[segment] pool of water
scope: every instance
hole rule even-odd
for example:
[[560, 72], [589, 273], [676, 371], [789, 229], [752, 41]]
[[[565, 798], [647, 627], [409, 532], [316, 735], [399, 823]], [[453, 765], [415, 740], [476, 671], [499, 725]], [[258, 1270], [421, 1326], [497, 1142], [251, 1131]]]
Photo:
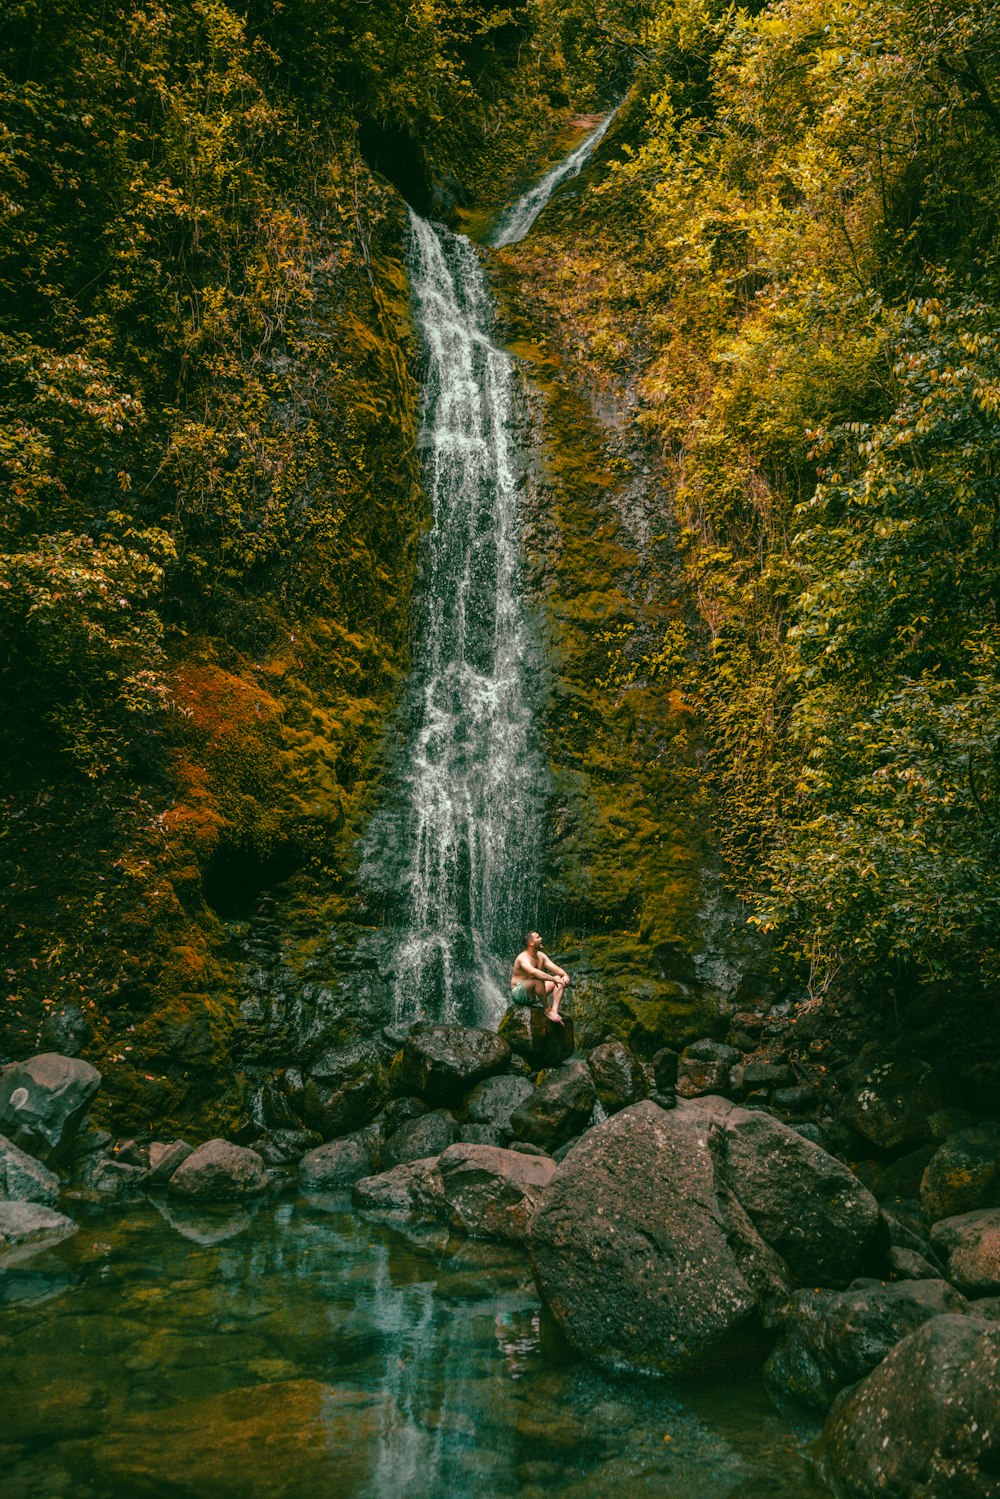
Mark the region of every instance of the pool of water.
[[196, 1496], [200, 1499], [449, 1499], [554, 1496], [563, 1499], [815, 1499], [830, 1494], [807, 1456], [813, 1429], [794, 1426], [772, 1408], [755, 1373], [677, 1385], [600, 1373], [569, 1354], [542, 1314], [524, 1254], [504, 1247], [366, 1221], [341, 1196], [265, 1203], [255, 1210], [195, 1214], [164, 1202], [76, 1210], [81, 1232], [55, 1249], [0, 1273], [0, 1493], [4, 1499], [140, 1499]]

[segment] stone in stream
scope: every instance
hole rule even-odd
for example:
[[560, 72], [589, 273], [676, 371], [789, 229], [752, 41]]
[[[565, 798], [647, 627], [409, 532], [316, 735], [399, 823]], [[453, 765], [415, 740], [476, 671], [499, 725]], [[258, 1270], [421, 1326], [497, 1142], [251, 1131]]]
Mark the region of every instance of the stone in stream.
[[929, 1221], [957, 1216], [978, 1209], [997, 1206], [1000, 1199], [1000, 1125], [987, 1123], [953, 1131], [937, 1148], [927, 1163], [919, 1185], [920, 1204]]
[[[297, 1164], [305, 1154], [322, 1144], [322, 1137], [315, 1131], [302, 1129], [286, 1130], [273, 1129], [255, 1143], [253, 1148], [259, 1153], [266, 1166], [276, 1167]], [[382, 1134], [376, 1130], [379, 1140]]]
[[0, 1264], [8, 1266], [48, 1249], [77, 1232], [77, 1225], [69, 1218], [46, 1205], [31, 1201], [0, 1200]]
[[934, 1317], [948, 1313], [968, 1314], [973, 1308], [958, 1292], [939, 1278], [887, 1284], [875, 1281], [861, 1282], [840, 1293], [801, 1289], [776, 1315], [782, 1332], [765, 1368], [765, 1382], [775, 1399], [794, 1399], [817, 1410], [826, 1410], [840, 1390], [864, 1378], [901, 1340]]
[[965, 1214], [939, 1221], [931, 1230], [931, 1246], [946, 1261], [948, 1278], [961, 1290], [970, 1295], [988, 1295], [1000, 1292], [1000, 1207]]
[[562, 1025], [549, 1021], [542, 1006], [512, 1005], [501, 1019], [498, 1029], [500, 1034], [508, 1043], [512, 1051], [537, 1069], [557, 1065], [571, 1056], [575, 1046], [574, 1030], [572, 1017], [565, 1017]]
[[760, 1343], [759, 1310], [763, 1301], [783, 1295], [789, 1284], [783, 1264], [763, 1242], [731, 1192], [710, 1147], [716, 1117], [698, 1110], [666, 1112], [648, 1101], [632, 1106], [587, 1133], [561, 1165], [529, 1230], [529, 1251], [539, 1291], [574, 1349], [603, 1363], [656, 1373], [710, 1365], [744, 1354]]
[[101, 1082], [101, 1073], [85, 1061], [52, 1053], [42, 1053], [22, 1063], [12, 1063], [0, 1070], [0, 1129], [18, 1146], [48, 1162], [67, 1153], [80, 1123]]
[[444, 1209], [443, 1186], [436, 1157], [399, 1165], [385, 1172], [359, 1179], [354, 1185], [351, 1199], [357, 1207], [375, 1212], [425, 1221], [434, 1221], [443, 1217]]
[[587, 1062], [600, 1102], [608, 1115], [642, 1100], [649, 1094], [649, 1083], [643, 1066], [627, 1046], [616, 1040], [610, 1040], [593, 1049], [587, 1056]]
[[510, 1130], [520, 1140], [537, 1145], [550, 1152], [580, 1133], [590, 1120], [597, 1097], [592, 1077], [585, 1063], [577, 1061], [567, 1063], [553, 1070], [544, 1080], [511, 1115]]
[[326, 1052], [310, 1065], [302, 1096], [302, 1111], [306, 1123], [327, 1139], [348, 1133], [370, 1122], [383, 1103], [386, 1095], [386, 1072], [382, 1052], [372, 1042], [360, 1041], [351, 1046]]
[[499, 1130], [509, 1128], [512, 1113], [529, 1097], [533, 1090], [533, 1083], [525, 1077], [506, 1075], [486, 1079], [475, 1086], [468, 1095], [465, 1102], [466, 1118], [471, 1123], [486, 1124]]
[[412, 1027], [401, 1052], [392, 1064], [391, 1081], [394, 1092], [416, 1094], [432, 1105], [457, 1105], [475, 1083], [503, 1069], [510, 1058], [510, 1048], [505, 1040], [494, 1032], [477, 1028], [419, 1022]]
[[940, 1278], [941, 1270], [933, 1265], [919, 1252], [910, 1248], [891, 1246], [885, 1253], [885, 1264], [891, 1276], [898, 1281], [925, 1280], [936, 1280]]
[[181, 1163], [193, 1153], [193, 1148], [183, 1140], [177, 1139], [169, 1143], [155, 1141], [150, 1144], [149, 1151], [150, 1185], [165, 1185]]
[[257, 1196], [267, 1190], [268, 1180], [261, 1158], [256, 1152], [221, 1139], [214, 1139], [197, 1148], [178, 1167], [169, 1180], [168, 1188], [171, 1193], [189, 1200], [228, 1202]]
[[826, 1457], [840, 1494], [849, 1499], [984, 1499], [997, 1493], [996, 1442], [1000, 1419], [1000, 1327], [970, 1314], [937, 1316], [902, 1341], [864, 1379], [838, 1397], [823, 1428]]
[[439, 1155], [454, 1142], [456, 1133], [456, 1120], [451, 1113], [443, 1109], [437, 1109], [405, 1123], [386, 1140], [382, 1152], [382, 1169], [389, 1169], [402, 1163]]
[[67, 1457], [74, 1469], [83, 1459], [97, 1467], [103, 1488], [143, 1499], [165, 1493], [164, 1474], [170, 1474], [169, 1489], [180, 1496], [209, 1496], [215, 1499], [297, 1499], [345, 1499], [371, 1492], [372, 1454], [386, 1428], [389, 1407], [384, 1393], [362, 1393], [306, 1379], [283, 1382], [268, 1382], [206, 1396], [195, 1394], [166, 1408], [125, 1415], [87, 1445], [67, 1443]]
[[928, 1118], [941, 1105], [940, 1085], [927, 1062], [911, 1058], [881, 1061], [860, 1058], [839, 1074], [836, 1080], [841, 1094], [837, 1110], [842, 1121], [882, 1150], [913, 1148], [929, 1139]]
[[556, 1163], [550, 1157], [529, 1155], [486, 1145], [455, 1144], [444, 1152], [437, 1163], [443, 1187], [445, 1213], [452, 1226], [472, 1236], [522, 1243], [544, 1194], [556, 1171]]
[[379, 1132], [370, 1128], [319, 1146], [306, 1153], [299, 1162], [299, 1180], [303, 1191], [331, 1191], [348, 1187], [377, 1170], [378, 1165], [380, 1138]]
[[60, 1188], [59, 1180], [46, 1166], [20, 1149], [4, 1136], [0, 1135], [0, 1197], [25, 1202], [33, 1202], [51, 1206], [58, 1200]]

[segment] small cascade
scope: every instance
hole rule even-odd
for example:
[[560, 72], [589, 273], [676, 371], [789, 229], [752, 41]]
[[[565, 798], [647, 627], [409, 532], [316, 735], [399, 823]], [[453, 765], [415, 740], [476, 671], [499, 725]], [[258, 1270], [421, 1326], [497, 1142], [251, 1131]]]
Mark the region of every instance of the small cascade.
[[426, 357], [420, 447], [434, 521], [426, 545], [420, 617], [408, 708], [410, 735], [402, 771], [401, 853], [396, 899], [402, 907], [393, 962], [394, 1017], [399, 1023], [420, 1018], [494, 1025], [506, 1006], [507, 969], [535, 900], [539, 795], [544, 775], [530, 708], [530, 640], [518, 582], [520, 563], [518, 381], [512, 358], [492, 341], [493, 306], [478, 256], [470, 242], [411, 213], [410, 271], [415, 315]]
[[579, 175], [610, 126], [618, 109], [607, 115], [571, 154], [558, 163], [525, 194], [503, 212], [488, 243], [495, 247], [501, 247], [517, 243], [525, 237], [540, 214], [557, 189], [565, 182]]

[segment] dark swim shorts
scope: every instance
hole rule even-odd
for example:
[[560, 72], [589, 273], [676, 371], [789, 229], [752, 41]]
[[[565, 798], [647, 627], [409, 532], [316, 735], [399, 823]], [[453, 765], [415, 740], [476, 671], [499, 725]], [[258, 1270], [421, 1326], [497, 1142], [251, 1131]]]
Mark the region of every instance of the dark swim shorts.
[[530, 1005], [534, 1003], [537, 997], [527, 981], [521, 981], [512, 989], [510, 996], [512, 1003], [519, 1005]]

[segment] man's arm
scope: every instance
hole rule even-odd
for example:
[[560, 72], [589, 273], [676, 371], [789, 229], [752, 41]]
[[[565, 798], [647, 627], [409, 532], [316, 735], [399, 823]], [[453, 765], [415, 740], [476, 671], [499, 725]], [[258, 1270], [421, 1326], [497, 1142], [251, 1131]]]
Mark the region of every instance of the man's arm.
[[546, 976], [555, 976], [566, 982], [569, 982], [569, 976], [566, 971], [554, 963], [544, 953], [538, 952], [539, 961], [544, 964], [547, 971]]

